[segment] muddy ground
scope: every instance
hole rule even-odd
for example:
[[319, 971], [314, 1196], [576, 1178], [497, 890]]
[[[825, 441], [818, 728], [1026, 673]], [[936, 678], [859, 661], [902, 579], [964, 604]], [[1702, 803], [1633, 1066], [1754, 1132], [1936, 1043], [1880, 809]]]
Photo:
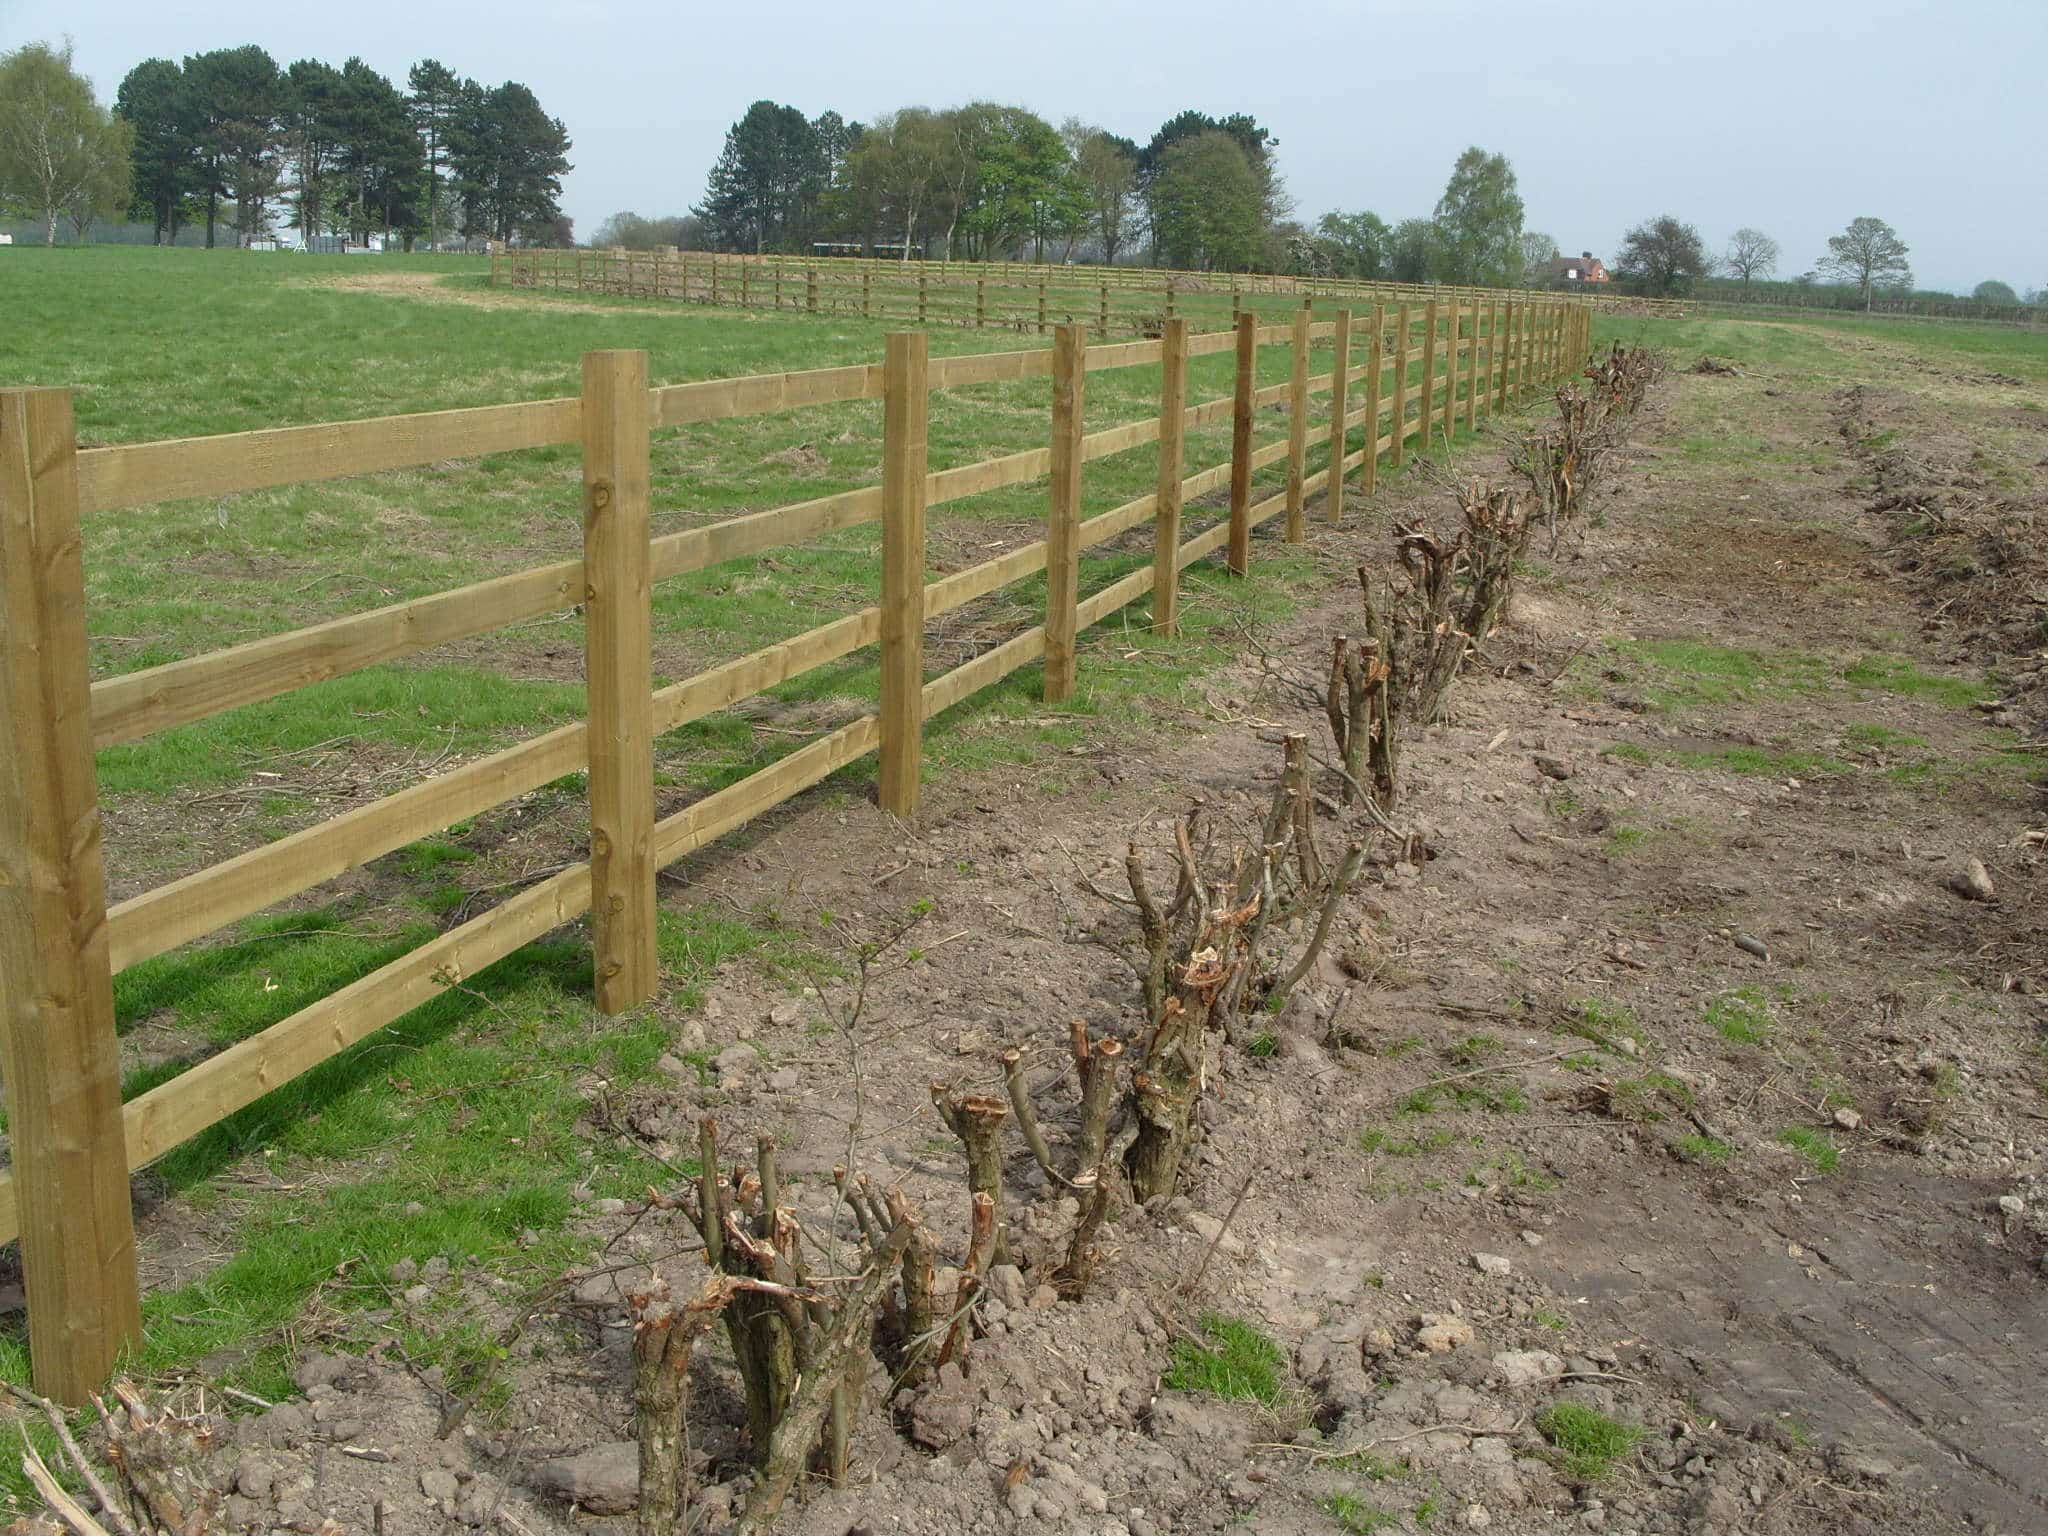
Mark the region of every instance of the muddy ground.
[[[1270, 1027], [1225, 1052], [1184, 1198], [1111, 1216], [1112, 1256], [1086, 1302], [1055, 1305], [1039, 1286], [1071, 1220], [1020, 1145], [1009, 1164], [1023, 1272], [1002, 1276], [966, 1370], [863, 1418], [850, 1487], [807, 1491], [779, 1527], [794, 1533], [1508, 1531], [1881, 1533], [2048, 1530], [2048, 1279], [2040, 762], [1983, 667], [2027, 671], [2023, 647], [1955, 631], [1871, 469], [1869, 402], [1753, 367], [1665, 381], [1578, 537], [1534, 564], [1509, 622], [1456, 695], [1453, 721], [1410, 742], [1403, 818], [1426, 833], [1426, 864], [1377, 863], [1343, 917], [1341, 955]], [[1054, 1145], [1072, 1128], [1062, 1046], [1070, 1017], [1128, 1037], [1139, 1020], [1131, 976], [1100, 939], [1119, 928], [1083, 877], [1113, 886], [1127, 839], [1154, 847], [1193, 798], [1224, 814], [1267, 792], [1276, 728], [1320, 729], [1248, 656], [1143, 722], [1076, 722], [1099, 733], [1059, 763], [933, 783], [915, 827], [861, 804], [807, 797], [669, 875], [675, 890], [813, 919], [826, 909], [857, 943], [930, 906], [847, 1029], [848, 982], [805, 994], [733, 966], [699, 1014], [678, 1018], [673, 1072], [626, 1104], [593, 1082], [589, 1135], [629, 1135], [680, 1164], [706, 1111], [737, 1141], [774, 1133], [806, 1225], [836, 1237], [828, 1169], [849, 1156], [921, 1203], [958, 1263], [966, 1233], [957, 1154], [927, 1102], [931, 1079], [994, 1088], [1000, 1048], [1029, 1050]], [[222, 1454], [236, 1524], [416, 1533], [469, 1525], [523, 1533], [630, 1528], [630, 1341], [618, 1295], [650, 1263], [691, 1284], [694, 1236], [674, 1215], [589, 1201], [608, 1258], [538, 1306], [458, 1259], [394, 1278], [392, 1307], [346, 1342], [309, 1340], [299, 1400], [237, 1419]], [[1355, 567], [1385, 561], [1390, 517], [1449, 505], [1441, 488], [1400, 476], [1342, 532], [1317, 529], [1318, 584], [1258, 646], [1312, 668], [1334, 630], [1356, 627]], [[456, 1289], [494, 1327], [525, 1318], [497, 1393], [443, 1440], [444, 1382], [411, 1370], [395, 1341], [406, 1312]], [[1285, 1352], [1285, 1392], [1269, 1406], [1164, 1387], [1174, 1345], [1214, 1313], [1250, 1321]], [[741, 1476], [737, 1384], [719, 1343], [698, 1356], [693, 1453], [711, 1490], [694, 1518], [716, 1530]], [[1538, 1428], [1560, 1401], [1584, 1403], [1644, 1432], [1603, 1477], [1589, 1480]], [[1892, 401], [1927, 430], [1962, 431], [1977, 384]], [[1955, 888], [1974, 858], [1990, 877], [1988, 900]], [[2002, 493], [2039, 498], [2039, 468]], [[1483, 444], [1459, 468], [1498, 467]]]

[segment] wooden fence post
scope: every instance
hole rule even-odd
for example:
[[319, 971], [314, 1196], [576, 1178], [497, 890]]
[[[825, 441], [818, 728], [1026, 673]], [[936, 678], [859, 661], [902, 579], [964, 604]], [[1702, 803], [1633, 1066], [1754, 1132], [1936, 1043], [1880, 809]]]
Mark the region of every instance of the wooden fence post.
[[1384, 339], [1385, 313], [1383, 304], [1376, 302], [1370, 306], [1370, 334], [1368, 346], [1366, 407], [1367, 411], [1367, 434], [1361, 486], [1363, 494], [1369, 497], [1376, 492], [1379, 447], [1379, 422], [1382, 394], [1382, 375], [1384, 368]]
[[925, 269], [921, 264], [918, 269], [917, 319], [920, 324], [926, 323], [928, 308], [928, 293], [927, 274]]
[[1427, 303], [1425, 313], [1421, 384], [1418, 411], [1418, 429], [1417, 454], [1424, 457], [1430, 456], [1436, 414], [1434, 397], [1439, 301], [1433, 296]]
[[772, 278], [774, 306], [778, 312], [782, 306], [782, 267], [778, 261], [772, 265]]
[[818, 309], [818, 274], [814, 268], [806, 268], [806, 310], [811, 313], [816, 313]]
[[919, 807], [923, 705], [923, 622], [925, 574], [928, 419], [928, 336], [922, 332], [897, 332], [886, 337], [884, 384], [881, 634], [879, 797], [882, 808], [899, 817], [914, 817]]
[[596, 999], [601, 1011], [613, 1015], [649, 1000], [659, 983], [655, 938], [655, 888], [650, 846], [653, 822], [649, 394], [644, 350], [588, 352], [583, 359], [584, 544], [593, 930]]
[[1105, 340], [1109, 338], [1110, 311], [1110, 287], [1108, 283], [1103, 283], [1100, 288], [1099, 305], [1099, 334]]
[[1397, 307], [1393, 391], [1391, 408], [1392, 432], [1391, 464], [1397, 470], [1405, 464], [1407, 374], [1409, 361], [1409, 309], [1405, 303]]
[[1479, 361], [1481, 342], [1480, 336], [1482, 306], [1476, 294], [1471, 305], [1466, 362], [1466, 382], [1465, 415], [1467, 432], [1476, 432], [1479, 390]]
[[0, 1073], [4, 1073], [34, 1384], [39, 1392], [79, 1407], [102, 1385], [123, 1346], [141, 1343], [139, 1292], [113, 1003], [92, 729], [73, 411], [68, 389], [0, 391], [0, 702], [5, 712], [0, 731]]
[[1305, 538], [1305, 460], [1307, 429], [1311, 311], [1305, 306], [1296, 310], [1293, 318], [1289, 410], [1285, 537], [1288, 543], [1301, 543]]
[[1492, 416], [1493, 371], [1497, 348], [1500, 314], [1500, 300], [1492, 298], [1485, 307], [1484, 362], [1478, 376], [1478, 408], [1481, 415], [1490, 421]]
[[1235, 377], [1227, 566], [1231, 573], [1241, 577], [1247, 574], [1249, 557], [1249, 522], [1253, 413], [1253, 397], [1256, 385], [1257, 315], [1246, 313], [1239, 316], [1236, 328]]
[[871, 295], [872, 271], [863, 267], [861, 274], [861, 314], [864, 319], [872, 317]]
[[1041, 273], [1039, 280], [1037, 294], [1037, 334], [1044, 334], [1047, 329], [1047, 293], [1045, 276]]
[[1060, 703], [1072, 695], [1076, 677], [1079, 533], [1082, 469], [1086, 333], [1084, 325], [1064, 322], [1055, 328], [1051, 418], [1051, 463], [1047, 545], [1047, 607], [1045, 625], [1044, 698], [1047, 703]]
[[986, 327], [986, 279], [977, 275], [975, 282], [975, 325], [977, 329]]
[[1499, 377], [1496, 388], [1496, 406], [1498, 412], [1504, 414], [1508, 411], [1513, 359], [1513, 346], [1518, 307], [1517, 302], [1511, 299], [1505, 302], [1501, 343], [1498, 349]]
[[1183, 496], [1182, 475], [1184, 451], [1188, 321], [1178, 316], [1164, 325], [1162, 337], [1162, 375], [1155, 531], [1153, 622], [1156, 631], [1167, 638], [1177, 634], [1178, 584], [1178, 553]]
[[1459, 349], [1461, 313], [1459, 302], [1452, 300], [1446, 326], [1445, 399], [1442, 411], [1442, 430], [1447, 454], [1455, 430], [1457, 401], [1457, 388], [1460, 374]]
[[1348, 439], [1346, 420], [1348, 401], [1348, 379], [1352, 314], [1348, 307], [1335, 310], [1335, 327], [1333, 346], [1331, 421], [1329, 438], [1326, 501], [1328, 520], [1334, 527], [1342, 522], [1345, 475], [1344, 461]]

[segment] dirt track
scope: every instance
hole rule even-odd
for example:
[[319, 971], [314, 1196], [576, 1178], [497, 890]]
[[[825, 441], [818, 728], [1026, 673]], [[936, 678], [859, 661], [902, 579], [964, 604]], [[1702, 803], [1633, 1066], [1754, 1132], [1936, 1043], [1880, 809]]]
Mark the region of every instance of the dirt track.
[[[2041, 975], [2038, 759], [1992, 732], [1930, 649], [1914, 597], [1891, 577], [1825, 394], [1754, 373], [1670, 379], [1596, 504], [1597, 527], [1539, 568], [1447, 725], [1410, 746], [1407, 808], [1435, 857], [1379, 869], [1347, 921], [1346, 960], [1276, 1020], [1274, 1056], [1229, 1051], [1188, 1202], [1116, 1217], [1117, 1258], [1082, 1309], [1007, 1300], [972, 1368], [862, 1429], [856, 1485], [786, 1516], [790, 1531], [1335, 1531], [1362, 1504], [1409, 1530], [1880, 1533], [2048, 1529], [2043, 1082]], [[771, 901], [869, 933], [926, 899], [928, 957], [874, 989], [859, 1080], [820, 1005], [734, 972], [687, 1031], [713, 1054], [748, 1045], [708, 1084], [686, 1067], [605, 1122], [679, 1159], [707, 1107], [736, 1135], [777, 1133], [808, 1221], [829, 1228], [827, 1169], [847, 1152], [910, 1189], [957, 1244], [954, 1156], [925, 1103], [930, 1078], [988, 1078], [994, 1051], [1015, 1042], [1054, 1062], [1069, 1016], [1128, 1030], [1135, 989], [1092, 933], [1115, 925], [1083, 887], [1196, 794], [1223, 810], [1272, 768], [1257, 731], [1300, 719], [1249, 662], [1149, 721], [1099, 721], [1096, 741], [1053, 765], [930, 787], [925, 822], [901, 828], [866, 805], [807, 799], [676, 874], [694, 900]], [[562, 1504], [532, 1490], [536, 1465], [627, 1434], [629, 1375], [611, 1278], [600, 1277], [520, 1344], [507, 1415], [437, 1450], [434, 1390], [391, 1363], [311, 1362], [315, 1401], [244, 1423], [245, 1518], [367, 1519], [380, 1496], [396, 1533], [513, 1514], [522, 1527], [567, 1523]], [[1276, 1414], [1158, 1390], [1171, 1336], [1209, 1310], [1253, 1318], [1289, 1352], [1296, 1387]], [[1384, 555], [1388, 517], [1443, 495], [1409, 477], [1345, 532], [1316, 534], [1323, 585], [1263, 646], [1312, 666], [1332, 630], [1356, 626], [1352, 570]], [[1609, 1481], [1575, 1487], [1532, 1426], [1555, 1398], [1587, 1402], [1649, 1431]], [[734, 1469], [730, 1377], [703, 1360], [697, 1445], [716, 1478]], [[1195, 1298], [1177, 1294], [1247, 1177], [1253, 1190]], [[392, 1464], [321, 1458], [338, 1424], [395, 1452]], [[1997, 899], [1967, 902], [1946, 883], [1971, 856], [1989, 867]], [[650, 1221], [616, 1251], [651, 1260], [679, 1245]], [[1442, 1354], [1417, 1347], [1425, 1314], [1470, 1333]], [[1739, 428], [1764, 444], [1749, 457], [1696, 450]], [[466, 1283], [487, 1320], [509, 1305], [473, 1275]], [[592, 1208], [592, 1228], [615, 1233], [639, 1217]], [[1026, 1252], [1058, 1246], [1057, 1208]], [[1782, 1137], [1839, 1154], [1831, 1172]]]

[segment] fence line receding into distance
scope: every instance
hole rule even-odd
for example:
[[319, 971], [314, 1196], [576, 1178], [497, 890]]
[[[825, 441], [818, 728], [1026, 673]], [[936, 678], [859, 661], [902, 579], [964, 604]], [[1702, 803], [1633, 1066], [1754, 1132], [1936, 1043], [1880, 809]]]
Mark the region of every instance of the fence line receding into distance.
[[[1179, 315], [1153, 340], [1088, 346], [1081, 324], [1061, 325], [1053, 347], [932, 359], [924, 331], [891, 335], [880, 363], [650, 387], [643, 352], [587, 354], [578, 397], [107, 447], [79, 448], [68, 389], [0, 390], [0, 1017], [12, 1166], [0, 1179], [0, 1240], [21, 1239], [34, 1379], [47, 1395], [81, 1404], [141, 1328], [129, 1174], [556, 927], [591, 916], [596, 1005], [612, 1013], [644, 1003], [656, 989], [654, 873], [871, 752], [879, 753], [881, 803], [900, 816], [916, 812], [925, 721], [1041, 656], [1048, 697], [1073, 688], [1078, 634], [1149, 591], [1154, 625], [1172, 631], [1180, 570], [1218, 550], [1244, 575], [1253, 526], [1283, 516], [1289, 541], [1305, 537], [1307, 499], [1327, 486], [1329, 517], [1340, 519], [1345, 477], [1370, 494], [1382, 454], [1400, 458], [1513, 405], [1572, 370], [1591, 343], [1585, 306], [1494, 297], [1265, 324], [1247, 312], [1232, 329], [1200, 335]], [[80, 527], [101, 510], [323, 480], [558, 444], [582, 445], [584, 526], [582, 556], [123, 675], [90, 679]], [[93, 752], [341, 675], [581, 604], [586, 620], [587, 716], [108, 907]], [[576, 771], [587, 770], [591, 856], [123, 1103], [112, 976]], [[651, 537], [650, 437], [688, 424], [877, 397], [883, 402], [880, 483]], [[684, 573], [879, 522], [883, 570], [877, 602], [660, 689], [651, 686], [651, 587]], [[868, 646], [881, 651], [880, 707], [666, 817], [655, 815], [654, 738]], [[1042, 378], [1053, 382], [1047, 445], [934, 472], [926, 462], [926, 418], [935, 393], [976, 384]], [[1044, 538], [926, 582], [926, 512], [966, 497], [1042, 479], [1050, 481]], [[923, 672], [925, 622], [1042, 570], [1048, 576], [1045, 620], [934, 679]], [[1159, 414], [1091, 432], [1083, 425], [1087, 374], [1135, 366], [1161, 369]], [[1085, 462], [1158, 443], [1158, 490], [1083, 521], [1080, 491]], [[1151, 562], [1085, 596], [1077, 579], [1080, 551], [1155, 522]], [[1189, 359], [1233, 351], [1234, 390], [1187, 404]], [[1189, 429], [1232, 421], [1231, 458], [1191, 470], [1180, 461]], [[1329, 466], [1306, 474], [1310, 395], [1330, 396]], [[1184, 538], [1183, 507], [1228, 485], [1228, 515]], [[1257, 388], [1256, 357], [1269, 346], [1293, 349], [1287, 381]], [[1261, 407], [1287, 404], [1287, 435], [1261, 443], [1252, 430]], [[1253, 503], [1253, 472], [1286, 462], [1285, 488]], [[1333, 366], [1312, 375], [1311, 352], [1327, 344]]]

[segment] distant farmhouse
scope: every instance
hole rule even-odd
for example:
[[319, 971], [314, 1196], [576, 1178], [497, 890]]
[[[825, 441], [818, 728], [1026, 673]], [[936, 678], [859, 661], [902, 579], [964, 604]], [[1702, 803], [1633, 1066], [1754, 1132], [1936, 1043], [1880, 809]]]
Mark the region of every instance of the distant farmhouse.
[[1580, 283], [1608, 283], [1611, 279], [1602, 262], [1588, 251], [1577, 257], [1557, 256], [1550, 261], [1548, 276], [1553, 286], [1568, 286]]

